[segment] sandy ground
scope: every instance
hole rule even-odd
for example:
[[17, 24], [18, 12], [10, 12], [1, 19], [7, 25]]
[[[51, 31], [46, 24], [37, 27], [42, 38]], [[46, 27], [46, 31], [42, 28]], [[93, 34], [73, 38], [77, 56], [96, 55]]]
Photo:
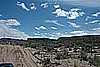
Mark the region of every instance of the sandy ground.
[[26, 49], [23, 48], [19, 46], [5, 45], [0, 45], [0, 62], [12, 62], [13, 63], [15, 67], [38, 67], [36, 63], [35, 62], [34, 56], [32, 54], [30, 50]]
[[[24, 48], [20, 46], [5, 45], [1, 45], [0, 43], [0, 62], [12, 62], [13, 63], [15, 67], [44, 67], [42, 65], [37, 63], [39, 60], [34, 56], [32, 55], [38, 50], [31, 48]], [[57, 61], [59, 60], [56, 61], [61, 63], [61, 65], [57, 66], [54, 67], [74, 67], [74, 62], [75, 60], [78, 66], [79, 67], [93, 67], [91, 66], [87, 63], [88, 62], [77, 60], [79, 59], [72, 59], [68, 58], [70, 59], [61, 60]]]

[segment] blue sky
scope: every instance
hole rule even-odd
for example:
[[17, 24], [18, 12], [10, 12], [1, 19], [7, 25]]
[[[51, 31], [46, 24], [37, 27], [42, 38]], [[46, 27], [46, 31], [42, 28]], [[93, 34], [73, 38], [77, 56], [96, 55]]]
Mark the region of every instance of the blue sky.
[[0, 38], [3, 37], [20, 38], [25, 39], [29, 37], [36, 38], [34, 37], [45, 38], [52, 38], [56, 39], [60, 37], [80, 36], [83, 35], [100, 35], [100, 0], [90, 1], [92, 0], [41, 0], [43, 1], [39, 0], [0, 0]]

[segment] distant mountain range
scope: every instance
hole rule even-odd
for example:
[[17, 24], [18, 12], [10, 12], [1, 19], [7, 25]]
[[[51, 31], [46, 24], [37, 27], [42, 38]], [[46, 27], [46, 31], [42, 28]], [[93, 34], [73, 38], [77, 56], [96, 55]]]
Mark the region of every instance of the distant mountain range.
[[87, 41], [96, 42], [100, 42], [100, 35], [89, 35], [85, 36], [80, 36], [66, 37], [61, 37], [56, 40], [56, 39], [42, 38], [27, 38], [27, 40], [18, 39], [6, 38], [1, 38], [0, 40], [6, 41], [17, 42], [25, 41], [26, 43], [26, 41], [29, 42], [37, 42], [41, 43], [45, 42], [43, 43], [54, 42], [69, 42], [82, 41]]

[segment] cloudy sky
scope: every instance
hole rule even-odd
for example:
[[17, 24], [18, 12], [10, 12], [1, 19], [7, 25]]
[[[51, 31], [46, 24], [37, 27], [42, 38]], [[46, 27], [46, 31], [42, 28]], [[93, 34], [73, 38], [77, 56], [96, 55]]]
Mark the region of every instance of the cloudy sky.
[[0, 38], [3, 37], [20, 38], [27, 39], [25, 38], [31, 37], [36, 38], [34, 37], [45, 38], [52, 38], [56, 39], [60, 37], [80, 36], [83, 35], [100, 35], [100, 0], [65, 0], [0, 0]]

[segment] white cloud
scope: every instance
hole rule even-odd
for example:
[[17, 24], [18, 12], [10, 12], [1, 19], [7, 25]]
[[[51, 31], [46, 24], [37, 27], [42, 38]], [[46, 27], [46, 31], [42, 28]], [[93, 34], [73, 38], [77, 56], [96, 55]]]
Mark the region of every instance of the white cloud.
[[86, 13], [80, 10], [82, 9], [77, 8], [73, 8], [69, 10], [71, 11], [66, 11], [59, 8], [60, 9], [57, 9], [53, 12], [51, 13], [56, 15], [56, 17], [66, 17], [68, 19], [76, 19], [76, 18], [84, 15]]
[[34, 37], [32, 38], [36, 37], [41, 38], [45, 38], [56, 39], [67, 34], [67, 32], [64, 33], [66, 34], [58, 32], [53, 33], [52, 31], [52, 33], [48, 32], [50, 33], [46, 32], [44, 33], [34, 33]]
[[56, 8], [56, 9], [61, 7], [59, 6], [61, 5], [56, 4], [55, 6], [54, 4], [54, 8]]
[[51, 29], [56, 30], [58, 29], [55, 27], [51, 27]]
[[48, 35], [50, 34], [46, 32], [44, 33], [34, 33], [34, 37], [31, 38], [50, 38]]
[[100, 0], [91, 0], [93, 1], [89, 0], [46, 0], [49, 1], [55, 1], [53, 2], [57, 1], [61, 2], [65, 4], [78, 5], [79, 6], [92, 7], [100, 7], [99, 3], [100, 5], [99, 1], [100, 3]]
[[87, 16], [85, 20], [87, 21], [88, 20], [93, 17]]
[[61, 33], [59, 32], [55, 33], [53, 33], [54, 35], [61, 36]]
[[84, 24], [88, 25], [86, 24], [91, 24], [98, 23], [99, 25], [100, 21], [100, 20], [94, 20], [92, 21]]
[[69, 35], [72, 36], [77, 36], [90, 35], [96, 35], [100, 34], [100, 33], [99, 33], [96, 31], [72, 31], [72, 33], [71, 31]]
[[59, 26], [65, 26], [62, 24], [58, 23], [58, 20], [45, 20], [45, 22], [52, 23], [53, 23]]
[[52, 12], [52, 14], [56, 14], [56, 17], [66, 17], [69, 13], [63, 10], [62, 10], [59, 8], [58, 10], [57, 8], [55, 12]]
[[28, 11], [30, 10], [26, 7], [25, 3], [21, 2], [17, 2], [17, 5], [21, 7], [23, 7], [21, 8], [27, 11]]
[[89, 23], [84, 23], [87, 25]]
[[69, 12], [69, 15], [71, 15], [66, 17], [69, 19], [75, 19], [80, 16], [79, 15], [77, 12]]
[[88, 31], [84, 30], [86, 31], [78, 30], [66, 33], [59, 33], [61, 32], [49, 34], [50, 38], [56, 39], [60, 37], [67, 37], [78, 36], [91, 35], [100, 35], [100, 28], [94, 28], [93, 31]]
[[86, 13], [82, 11], [83, 12], [79, 12], [79, 15], [82, 16], [85, 14], [86, 14]]
[[100, 35], [100, 31], [73, 31], [71, 32], [67, 33], [69, 34], [64, 34], [61, 36], [59, 37], [67, 37], [78, 36], [91, 35]]
[[0, 18], [2, 15], [3, 14], [0, 14]]
[[100, 28], [94, 28], [91, 30], [100, 31]]
[[40, 6], [44, 8], [47, 8], [48, 7], [48, 3], [42, 3]]
[[77, 28], [80, 28], [82, 26], [75, 24], [77, 23], [67, 22], [71, 25], [70, 26]]
[[59, 39], [57, 38], [62, 37], [68, 35], [67, 32], [63, 33], [59, 32], [56, 32], [52, 33], [48, 33], [47, 37], [48, 36], [50, 37], [48, 38], [55, 39]]
[[100, 20], [94, 20], [90, 22], [88, 23], [96, 23], [100, 22]]
[[73, 8], [69, 11], [73, 12], [74, 10], [75, 12], [82, 9], [77, 8]]
[[57, 39], [60, 37], [68, 37], [77, 36], [90, 35], [100, 35], [100, 28], [94, 28], [90, 31], [84, 30], [85, 31], [79, 30], [68, 32], [63, 33], [65, 32], [62, 33], [60, 32], [46, 33], [37, 33], [33, 34], [36, 35], [33, 37], [44, 38]]
[[11, 26], [17, 26], [22, 25], [15, 19], [9, 19], [5, 20], [0, 20], [0, 24], [3, 24]]
[[25, 39], [29, 37], [31, 36], [29, 36], [23, 32], [20, 31], [12, 27], [13, 26], [17, 26], [21, 24], [15, 19], [9, 19], [7, 20], [0, 20], [0, 38], [4, 37], [8, 37], [17, 38]]
[[93, 13], [91, 16], [87, 16], [85, 20], [87, 21], [88, 20], [91, 18], [95, 17], [99, 17], [100, 13], [100, 12], [95, 12], [97, 13]]
[[44, 26], [38, 26], [40, 27], [35, 27], [36, 30], [44, 30], [48, 29]]
[[100, 35], [100, 27], [95, 28], [91, 29], [92, 30], [87, 33], [95, 35]]
[[46, 27], [45, 26], [41, 26], [38, 28], [45, 30], [46, 30]]
[[[99, 35], [100, 33], [100, 32], [94, 31], [73, 31], [71, 32], [70, 32], [69, 36], [77, 36], [90, 35]], [[67, 34], [67, 36], [68, 36], [68, 35]]]
[[80, 34], [84, 33], [84, 31], [73, 31], [71, 32], [69, 33], [71, 34], [75, 34], [73, 35]]
[[35, 27], [36, 30], [41, 30], [37, 27]]
[[72, 8], [69, 12], [69, 16], [66, 17], [69, 19], [76, 19], [76, 18], [84, 15], [86, 13], [80, 10], [82, 9], [76, 8]]
[[40, 36], [42, 34], [38, 33], [34, 33], [34, 36]]
[[32, 10], [36, 10], [37, 9], [34, 3], [33, 3], [29, 4], [29, 5], [31, 9]]
[[100, 12], [97, 12], [95, 13], [91, 15], [97, 17], [100, 15]]
[[84, 30], [86, 31], [74, 31], [70, 32], [70, 34], [68, 35], [73, 36], [77, 36], [90, 35], [100, 35], [100, 28], [93, 28], [92, 30], [88, 31]]
[[[99, 0], [91, 1], [91, 0], [77, 0], [76, 2], [75, 0], [68, 0], [69, 1], [68, 3], [70, 3], [70, 4], [74, 4], [74, 5], [88, 6], [88, 7], [100, 7], [99, 5]], [[66, 0], [67, 1], [67, 0]]]
[[50, 38], [55, 38], [56, 39], [62, 36], [63, 34], [59, 32], [55, 32], [57, 33], [53, 33], [49, 34]]

